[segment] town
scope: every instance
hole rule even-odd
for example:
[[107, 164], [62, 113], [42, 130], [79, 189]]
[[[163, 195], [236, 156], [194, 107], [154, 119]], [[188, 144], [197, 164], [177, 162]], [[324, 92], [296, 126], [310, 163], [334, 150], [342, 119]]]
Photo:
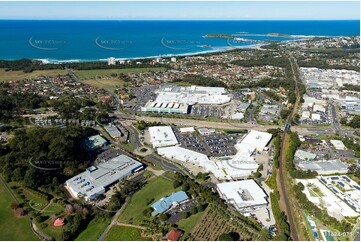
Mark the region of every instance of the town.
[[189, 56], [179, 56], [122, 60], [112, 57], [99, 64], [100, 68], [86, 68], [86, 63], [52, 64], [52, 69], [41, 69], [28, 73], [12, 69], [0, 63], [0, 132], [0, 153], [1, 193], [9, 191], [15, 198], [10, 207], [25, 226], [29, 220], [34, 238], [48, 240], [200, 240], [204, 241], [229, 240], [354, 240], [359, 232], [360, 218], [360, 60], [359, 49], [360, 37], [307, 37], [296, 41], [276, 42], [262, 46]]

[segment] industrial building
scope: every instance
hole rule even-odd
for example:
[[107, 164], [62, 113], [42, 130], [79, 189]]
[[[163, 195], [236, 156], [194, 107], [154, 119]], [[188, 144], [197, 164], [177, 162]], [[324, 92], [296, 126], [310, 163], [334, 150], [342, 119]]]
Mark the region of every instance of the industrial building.
[[297, 168], [301, 170], [308, 171], [306, 170], [315, 171], [319, 174], [325, 175], [338, 173], [345, 174], [348, 172], [348, 165], [337, 159], [333, 160], [324, 160], [312, 161], [308, 161], [302, 160], [304, 161], [299, 161], [296, 165]]
[[103, 138], [103, 137], [99, 135], [95, 135], [87, 138], [84, 142], [84, 144], [87, 150], [94, 150], [98, 148], [105, 147], [108, 143], [108, 141]]
[[330, 143], [334, 146], [336, 150], [345, 150], [347, 149], [344, 144], [341, 140], [330, 140]]
[[307, 161], [316, 160], [314, 159], [318, 156], [316, 154], [309, 152], [298, 149], [295, 153], [295, 155], [294, 156], [296, 160], [309, 160]]
[[191, 133], [195, 132], [195, 131], [194, 127], [183, 127], [185, 128], [180, 128], [180, 132], [183, 133]]
[[259, 112], [262, 114], [268, 114], [277, 115], [280, 110], [280, 109], [278, 105], [274, 105], [264, 104], [262, 107], [261, 111]]
[[76, 199], [83, 198], [87, 201], [93, 200], [106, 191], [109, 186], [118, 182], [143, 169], [143, 164], [125, 155], [120, 155], [116, 157], [97, 166], [92, 166], [86, 169], [84, 172], [77, 175], [66, 181], [66, 187], [70, 194]]
[[265, 192], [253, 179], [248, 179], [250, 180], [245, 180], [232, 182], [228, 182], [217, 184], [217, 190], [221, 198], [227, 201], [227, 203], [234, 205], [237, 210], [244, 213], [254, 211], [259, 209], [266, 208], [268, 204], [268, 199], [267, 201], [268, 196]]
[[115, 125], [112, 125], [111, 124], [104, 126], [104, 127], [106, 131], [113, 139], [119, 138], [123, 135], [121, 133]]
[[227, 95], [225, 88], [219, 87], [185, 86], [187, 87], [172, 85], [164, 85], [159, 88], [156, 92], [157, 96], [154, 100], [149, 100], [141, 109], [141, 111], [146, 112], [173, 113], [188, 114], [191, 105], [200, 104], [211, 105], [215, 105], [224, 104], [230, 102], [231, 100], [230, 96]]
[[172, 127], [168, 126], [154, 126], [148, 128], [151, 142], [153, 146], [153, 148], [161, 147], [170, 146], [178, 144], [177, 138], [176, 137], [172, 129]]
[[159, 200], [151, 205], [151, 207], [155, 210], [152, 212], [152, 216], [156, 216], [157, 215], [165, 212], [173, 206], [180, 204], [185, 201], [189, 199], [188, 198], [187, 194], [183, 191], [179, 191], [169, 195], [171, 196], [164, 197]]

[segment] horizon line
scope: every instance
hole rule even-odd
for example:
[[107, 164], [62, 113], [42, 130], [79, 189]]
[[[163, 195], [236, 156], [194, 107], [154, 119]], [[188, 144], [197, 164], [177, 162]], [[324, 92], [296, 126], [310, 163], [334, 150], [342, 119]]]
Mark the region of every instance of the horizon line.
[[360, 21], [360, 19], [33, 19], [23, 18], [25, 19], [20, 18], [14, 19], [16, 18], [2, 19], [0, 17], [0, 21], [7, 20], [12, 20], [16, 21], [20, 20], [35, 21], [45, 21], [43, 20], [50, 21]]

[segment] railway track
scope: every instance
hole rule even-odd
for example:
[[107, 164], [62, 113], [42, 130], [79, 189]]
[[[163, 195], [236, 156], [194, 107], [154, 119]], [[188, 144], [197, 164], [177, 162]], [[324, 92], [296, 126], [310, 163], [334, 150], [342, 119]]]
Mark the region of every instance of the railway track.
[[285, 211], [290, 228], [291, 238], [295, 241], [299, 241], [299, 238], [296, 224], [292, 214], [291, 207], [287, 194], [285, 182], [286, 179], [285, 174], [287, 171], [285, 166], [286, 158], [286, 153], [284, 149], [286, 149], [285, 144], [286, 135], [288, 130], [290, 130], [291, 126], [292, 117], [297, 113], [297, 109], [300, 98], [299, 95], [298, 82], [295, 68], [296, 68], [295, 64], [295, 60], [291, 57], [289, 59], [292, 70], [295, 83], [295, 90], [298, 96], [295, 104], [294, 105], [291, 113], [287, 120], [286, 124], [284, 128], [284, 133], [282, 134], [280, 147], [281, 153], [278, 172], [280, 188], [280, 198], [285, 206]]

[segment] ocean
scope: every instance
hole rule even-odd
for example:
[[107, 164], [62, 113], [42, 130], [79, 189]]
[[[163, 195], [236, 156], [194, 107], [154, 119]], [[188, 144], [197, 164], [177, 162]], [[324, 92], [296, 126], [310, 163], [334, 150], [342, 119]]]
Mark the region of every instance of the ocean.
[[[12, 60], [24, 58], [37, 59], [53, 63], [71, 61], [102, 61], [109, 57], [123, 59], [192, 54], [226, 50], [235, 47], [239, 48], [265, 44], [275, 41], [285, 41], [296, 40], [303, 36], [360, 36], [360, 22], [356, 20], [334, 21], [69, 21], [11, 20], [0, 20], [0, 59], [7, 60]], [[225, 38], [236, 34], [235, 38]]]

